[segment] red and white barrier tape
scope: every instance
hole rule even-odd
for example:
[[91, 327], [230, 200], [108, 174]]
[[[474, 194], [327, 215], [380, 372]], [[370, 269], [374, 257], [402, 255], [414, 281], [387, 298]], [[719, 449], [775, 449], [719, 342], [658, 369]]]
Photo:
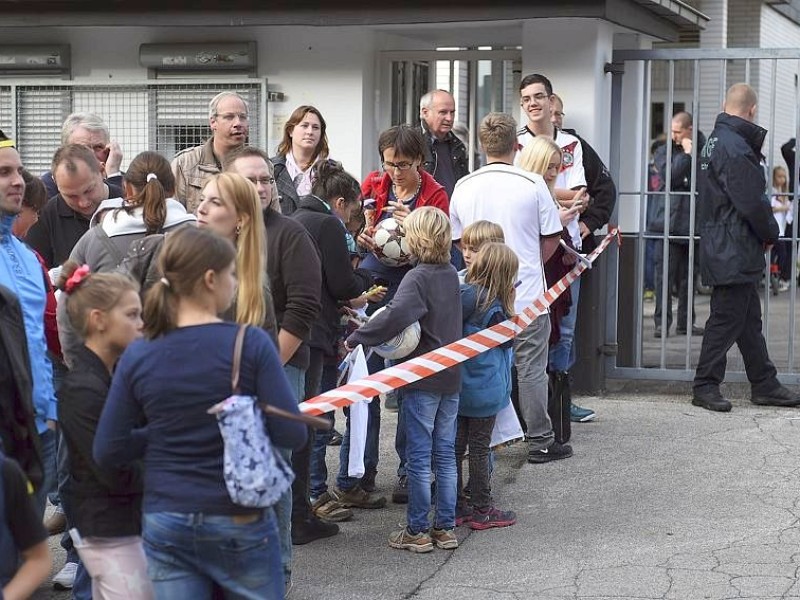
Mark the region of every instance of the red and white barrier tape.
[[[579, 261], [575, 267], [520, 313], [510, 319], [450, 344], [319, 395], [300, 404], [300, 411], [308, 414], [319, 415], [371, 398], [425, 378], [461, 363], [513, 339], [539, 316], [546, 314], [549, 307], [589, 266]], [[594, 262], [614, 239], [620, 244], [619, 230], [614, 227], [593, 252], [586, 257], [590, 264]]]

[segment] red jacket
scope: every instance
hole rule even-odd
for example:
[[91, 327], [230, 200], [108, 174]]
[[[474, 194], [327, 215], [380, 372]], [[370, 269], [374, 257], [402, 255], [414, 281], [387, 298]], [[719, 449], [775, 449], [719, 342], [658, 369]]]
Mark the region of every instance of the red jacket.
[[[374, 171], [368, 174], [361, 186], [363, 198], [374, 198], [376, 202], [374, 207], [378, 216], [385, 206], [387, 206], [392, 182], [390, 175], [381, 171]], [[429, 173], [421, 170], [421, 189], [415, 205], [416, 209], [423, 206], [433, 206], [442, 210], [449, 216], [449, 199], [445, 190]]]
[[57, 303], [53, 288], [45, 262], [39, 253], [34, 250], [34, 253], [40, 264], [43, 270], [43, 274], [46, 290], [46, 303], [44, 315], [45, 333], [47, 347], [53, 355], [61, 359], [62, 355], [58, 332], [56, 319]]

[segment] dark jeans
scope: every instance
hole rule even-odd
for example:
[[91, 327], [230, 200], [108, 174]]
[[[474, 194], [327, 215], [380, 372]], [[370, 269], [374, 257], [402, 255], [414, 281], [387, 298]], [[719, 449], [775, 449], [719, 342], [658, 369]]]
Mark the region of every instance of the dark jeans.
[[652, 239], [645, 239], [645, 254], [644, 277], [644, 290], [655, 290], [655, 265], [656, 247], [659, 243], [658, 240]]
[[715, 287], [712, 291], [710, 303], [711, 312], [706, 325], [693, 386], [696, 394], [717, 393], [725, 375], [728, 350], [736, 343], [743, 358], [746, 371], [753, 393], [770, 393], [780, 386], [775, 368], [769, 358], [766, 343], [762, 333], [762, 321], [761, 306], [756, 283]]
[[[666, 329], [669, 330], [673, 320], [671, 300], [672, 289], [676, 291], [678, 296], [678, 308], [676, 329], [682, 331], [686, 329], [688, 305], [689, 244], [681, 242], [669, 242], [668, 291], [666, 302], [667, 315], [666, 320]], [[656, 247], [655, 284], [656, 301], [654, 317], [656, 327], [661, 327], [662, 308], [663, 254], [663, 244], [659, 242]], [[690, 326], [695, 324], [694, 293], [691, 299], [692, 312]], [[695, 246], [695, 272], [697, 272], [699, 254]]]
[[490, 471], [489, 457], [491, 437], [495, 422], [496, 416], [481, 418], [467, 417], [458, 415], [455, 446], [457, 475], [458, 505], [466, 504], [463, 488], [462, 464], [467, 446], [469, 450], [469, 477], [471, 493], [471, 505], [479, 509], [489, 508], [491, 500]]
[[[295, 478], [292, 484], [292, 522], [301, 522], [311, 517], [311, 507], [309, 499], [310, 491], [311, 450], [314, 442], [314, 430], [309, 427], [307, 441], [303, 448], [292, 453], [292, 468], [295, 474]], [[319, 394], [322, 375], [324, 356], [322, 350], [310, 348], [310, 362], [305, 374], [305, 390], [304, 401]]]
[[[314, 430], [311, 457], [310, 486], [310, 496], [315, 499], [324, 494], [328, 488], [327, 482], [328, 474], [326, 460], [327, 446], [331, 439], [333, 430]], [[335, 364], [324, 364], [319, 393], [323, 393], [335, 388], [339, 372]], [[320, 415], [334, 424], [335, 420], [334, 411]]]

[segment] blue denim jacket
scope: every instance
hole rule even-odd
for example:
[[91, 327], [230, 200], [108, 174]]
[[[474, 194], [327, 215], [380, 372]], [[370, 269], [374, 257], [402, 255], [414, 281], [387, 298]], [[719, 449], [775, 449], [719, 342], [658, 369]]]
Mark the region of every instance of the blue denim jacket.
[[44, 328], [44, 314], [46, 302], [45, 274], [33, 251], [11, 233], [11, 229], [15, 216], [3, 214], [0, 218], [0, 283], [15, 293], [19, 300], [23, 316], [31, 367], [31, 378], [33, 385], [33, 404], [35, 412], [37, 429], [40, 434], [47, 430], [46, 420], [56, 420], [56, 403], [52, 378], [52, 366], [46, 352], [46, 344]]

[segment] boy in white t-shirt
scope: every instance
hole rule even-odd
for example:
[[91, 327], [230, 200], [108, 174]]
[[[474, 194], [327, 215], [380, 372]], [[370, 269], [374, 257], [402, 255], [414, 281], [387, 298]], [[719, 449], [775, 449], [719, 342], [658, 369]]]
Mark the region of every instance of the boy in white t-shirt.
[[[553, 89], [550, 80], [542, 74], [532, 74], [524, 77], [520, 84], [520, 103], [528, 119], [527, 125], [517, 131], [518, 146], [523, 147], [537, 136], [552, 138], [562, 150], [562, 161], [554, 192], [559, 205], [569, 208], [579, 199], [583, 207], [589, 206], [590, 198], [586, 191], [587, 184], [583, 161], [583, 147], [579, 138], [563, 131], [553, 124]], [[570, 309], [560, 322], [560, 337], [549, 351], [549, 372], [563, 374], [562, 379], [569, 385], [568, 373], [575, 362], [575, 336], [580, 288], [580, 278], [570, 286], [572, 301]], [[580, 214], [566, 225], [575, 248], [581, 252], [583, 238], [591, 233], [580, 220]], [[595, 412], [572, 404], [570, 408], [573, 421], [585, 422], [594, 418]], [[583, 196], [576, 196], [576, 190], [584, 189]]]
[[[465, 227], [478, 220], [488, 220], [502, 226], [507, 244], [519, 257], [519, 286], [516, 293], [515, 310], [520, 312], [544, 293], [543, 264], [557, 248], [562, 228], [558, 211], [541, 176], [524, 171], [512, 165], [516, 151], [515, 122], [510, 115], [490, 112], [481, 122], [479, 133], [480, 143], [487, 156], [487, 165], [457, 182], [450, 203], [450, 213], [453, 239], [459, 242]], [[547, 414], [548, 394], [547, 359], [550, 324], [548, 315], [541, 315], [518, 336], [514, 344], [521, 410], [526, 424], [529, 443], [529, 462], [541, 463], [572, 456], [572, 447], [555, 442], [551, 422]]]

